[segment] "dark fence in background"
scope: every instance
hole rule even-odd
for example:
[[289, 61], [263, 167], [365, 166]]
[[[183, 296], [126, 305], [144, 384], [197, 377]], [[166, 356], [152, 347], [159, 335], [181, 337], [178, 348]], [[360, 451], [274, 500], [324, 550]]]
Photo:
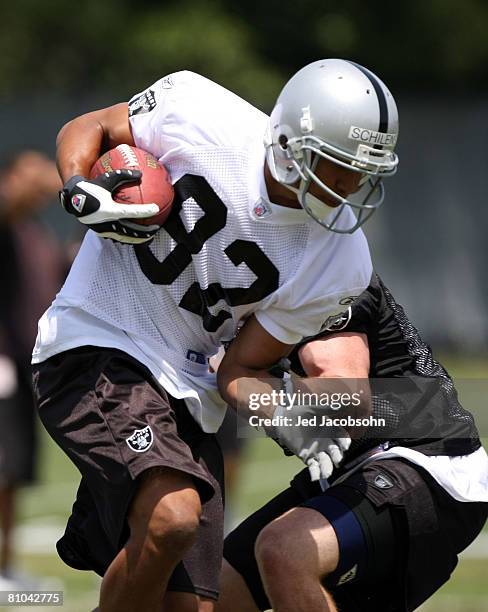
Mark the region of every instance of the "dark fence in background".
[[444, 97], [425, 99], [399, 97], [401, 122], [398, 153], [401, 159], [398, 175], [386, 182], [387, 196], [383, 209], [378, 212], [367, 229], [376, 267], [399, 301], [404, 304], [413, 320], [433, 343], [470, 352], [486, 352], [488, 344], [488, 249], [486, 236], [488, 227], [488, 175], [486, 157], [488, 138], [487, 99], [449, 100]]

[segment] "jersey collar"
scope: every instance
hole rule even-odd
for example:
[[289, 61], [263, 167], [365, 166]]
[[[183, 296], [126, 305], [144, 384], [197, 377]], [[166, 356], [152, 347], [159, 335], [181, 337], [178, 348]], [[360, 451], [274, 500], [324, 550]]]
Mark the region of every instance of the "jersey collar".
[[261, 145], [258, 170], [259, 174], [259, 197], [252, 202], [250, 212], [253, 219], [261, 223], [266, 222], [280, 225], [303, 224], [308, 224], [312, 219], [302, 208], [296, 209], [277, 204], [270, 201], [266, 186], [264, 174], [265, 152], [265, 148]]

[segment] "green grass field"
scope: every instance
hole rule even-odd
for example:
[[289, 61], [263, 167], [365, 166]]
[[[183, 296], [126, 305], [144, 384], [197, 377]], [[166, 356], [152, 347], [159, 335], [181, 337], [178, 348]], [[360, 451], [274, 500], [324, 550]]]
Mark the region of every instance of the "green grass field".
[[[70, 511], [78, 481], [78, 473], [65, 457], [43, 433], [39, 467], [40, 480], [37, 485], [22, 491], [19, 508], [18, 553], [18, 568], [43, 579], [40, 586], [64, 591], [64, 607], [43, 607], [44, 610], [63, 610], [67, 612], [87, 612], [96, 606], [99, 580], [94, 574], [72, 570], [63, 564], [55, 554], [54, 543], [63, 532], [65, 521]], [[254, 439], [248, 445], [241, 471], [238, 492], [234, 497], [233, 512], [235, 516], [244, 517], [257, 508], [287, 485], [291, 476], [302, 466], [296, 458], [286, 458], [275, 444], [265, 439]], [[450, 581], [426, 604], [420, 609], [424, 612], [486, 612], [488, 608], [488, 549], [480, 553], [486, 556], [462, 558]], [[459, 377], [471, 376], [488, 378], [488, 361], [480, 360], [472, 363], [465, 360], [451, 360], [450, 369]], [[26, 609], [9, 607], [4, 610]]]

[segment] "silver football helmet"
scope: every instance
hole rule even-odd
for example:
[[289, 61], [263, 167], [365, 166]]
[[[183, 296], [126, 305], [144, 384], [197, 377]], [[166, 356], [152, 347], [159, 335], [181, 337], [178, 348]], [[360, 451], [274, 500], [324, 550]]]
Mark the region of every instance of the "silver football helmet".
[[[382, 203], [384, 196], [382, 177], [393, 175], [397, 171], [398, 157], [394, 152], [398, 134], [398, 111], [392, 95], [381, 80], [365, 68], [353, 62], [339, 59], [326, 59], [314, 62], [301, 69], [288, 81], [279, 96], [270, 117], [269, 126], [265, 137], [266, 159], [271, 173], [275, 180], [296, 194], [301, 205], [316, 221], [329, 230], [341, 233], [352, 233], [366, 221]], [[345, 199], [317, 177], [315, 170], [321, 158], [361, 174], [360, 190]], [[339, 221], [346, 205], [356, 210], [356, 221], [348, 227]], [[324, 193], [325, 199], [337, 201], [337, 207], [330, 206], [308, 191], [314, 182]]]

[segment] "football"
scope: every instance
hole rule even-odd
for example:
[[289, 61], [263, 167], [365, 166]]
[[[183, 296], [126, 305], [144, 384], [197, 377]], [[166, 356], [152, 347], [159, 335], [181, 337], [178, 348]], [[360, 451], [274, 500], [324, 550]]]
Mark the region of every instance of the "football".
[[143, 174], [139, 183], [124, 185], [115, 191], [113, 199], [118, 202], [126, 204], [135, 204], [154, 203], [158, 205], [160, 212], [152, 217], [145, 219], [132, 219], [133, 222], [144, 225], [149, 225], [153, 224], [162, 225], [170, 213], [174, 194], [173, 187], [168, 172], [153, 155], [141, 149], [125, 144], [121, 144], [105, 153], [96, 161], [91, 170], [90, 175], [91, 180], [102, 174], [120, 169], [140, 170]]

